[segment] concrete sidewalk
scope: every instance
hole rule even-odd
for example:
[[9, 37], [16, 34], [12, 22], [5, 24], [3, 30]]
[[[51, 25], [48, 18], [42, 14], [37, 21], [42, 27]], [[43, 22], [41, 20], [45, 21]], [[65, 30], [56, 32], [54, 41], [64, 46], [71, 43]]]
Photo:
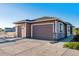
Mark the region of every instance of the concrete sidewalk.
[[73, 56], [71, 55], [77, 56], [78, 55], [79, 57], [79, 51], [78, 50], [74, 50], [66, 48], [63, 48], [63, 46], [64, 42], [54, 43], [56, 44], [51, 44], [50, 41], [34, 40], [32, 39], [33, 40], [29, 39], [21, 39], [23, 40], [19, 40], [15, 42], [5, 43], [4, 44], [0, 44], [0, 56], [67, 56], [65, 55], [70, 56], [70, 55]]

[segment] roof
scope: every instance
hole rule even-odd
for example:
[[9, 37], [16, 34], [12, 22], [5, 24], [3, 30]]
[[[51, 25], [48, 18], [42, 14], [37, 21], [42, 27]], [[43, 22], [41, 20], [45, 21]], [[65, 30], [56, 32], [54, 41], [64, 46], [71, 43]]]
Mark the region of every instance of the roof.
[[34, 19], [32, 20], [36, 20], [34, 21], [39, 20], [51, 19], [57, 19], [57, 17], [51, 17], [46, 16], [42, 17], [39, 18]]
[[33, 20], [25, 19], [27, 20], [23, 20], [15, 22], [14, 23], [14, 24], [23, 23], [32, 21]]
[[49, 19], [53, 20], [57, 20], [62, 22], [66, 24], [73, 25], [68, 22], [66, 22], [56, 17], [52, 17], [46, 16], [43, 17], [42, 17], [30, 20], [28, 19], [23, 20], [16, 22], [14, 22], [14, 24], [23, 23], [28, 22], [26, 23], [31, 23], [41, 21], [51, 20]]
[[28, 19], [23, 20], [15, 22], [14, 23], [14, 24], [23, 23], [28, 22], [26, 23], [31, 23], [39, 20], [42, 21], [46, 21], [46, 19], [47, 19], [51, 20], [49, 19], [55, 20], [59, 18], [55, 17], [51, 17], [45, 16], [43, 17], [42, 17], [30, 20]]
[[67, 24], [72, 25], [72, 24], [68, 22], [64, 22]]
[[50, 19], [60, 21], [66, 24], [73, 25], [68, 22], [66, 22], [56, 17], [52, 17], [44, 16], [44, 17], [33, 19], [32, 23], [33, 22], [38, 21], [38, 20], [42, 20], [42, 21], [47, 19], [50, 20]]

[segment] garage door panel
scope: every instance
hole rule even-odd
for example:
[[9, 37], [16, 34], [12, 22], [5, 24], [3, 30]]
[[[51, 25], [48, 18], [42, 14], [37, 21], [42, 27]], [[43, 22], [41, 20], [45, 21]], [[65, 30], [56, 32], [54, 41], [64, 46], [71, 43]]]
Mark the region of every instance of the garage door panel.
[[48, 39], [49, 40], [53, 38], [53, 33], [52, 35], [53, 29], [53, 25], [51, 24], [47, 25], [49, 24], [45, 25], [34, 25], [33, 28], [33, 38], [42, 39]]

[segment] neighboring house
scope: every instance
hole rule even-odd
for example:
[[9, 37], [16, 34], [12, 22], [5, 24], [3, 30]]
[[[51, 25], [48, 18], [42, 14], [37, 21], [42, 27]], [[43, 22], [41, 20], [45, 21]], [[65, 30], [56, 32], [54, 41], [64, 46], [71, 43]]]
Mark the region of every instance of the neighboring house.
[[11, 28], [5, 28], [4, 31], [7, 32], [15, 32], [15, 27]]
[[5, 33], [4, 31], [5, 35], [3, 35], [7, 38], [12, 38], [16, 37], [15, 27], [11, 28], [6, 28], [4, 29]]
[[52, 17], [40, 17], [42, 18], [38, 18], [33, 20], [27, 20], [29, 19], [20, 21], [17, 22], [14, 22], [15, 25], [16, 23], [16, 37], [29, 38], [29, 37], [32, 38], [39, 39], [52, 40], [56, 40], [70, 36], [73, 34], [72, 31], [72, 24], [71, 24], [67, 22], [65, 22], [59, 19], [60, 18]]

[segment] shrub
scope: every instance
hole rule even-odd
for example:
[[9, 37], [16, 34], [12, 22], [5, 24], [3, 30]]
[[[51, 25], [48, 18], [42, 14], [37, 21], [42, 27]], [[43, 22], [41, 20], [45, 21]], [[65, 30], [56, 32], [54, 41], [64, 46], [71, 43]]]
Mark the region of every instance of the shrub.
[[64, 44], [64, 47], [72, 49], [76, 49], [79, 50], [79, 42], [68, 42]]
[[66, 43], [65, 42], [64, 47], [68, 47], [68, 43]]
[[79, 50], [79, 43], [77, 43], [75, 47], [75, 49]]
[[69, 43], [68, 46], [69, 48], [73, 49], [74, 47], [74, 43]]

